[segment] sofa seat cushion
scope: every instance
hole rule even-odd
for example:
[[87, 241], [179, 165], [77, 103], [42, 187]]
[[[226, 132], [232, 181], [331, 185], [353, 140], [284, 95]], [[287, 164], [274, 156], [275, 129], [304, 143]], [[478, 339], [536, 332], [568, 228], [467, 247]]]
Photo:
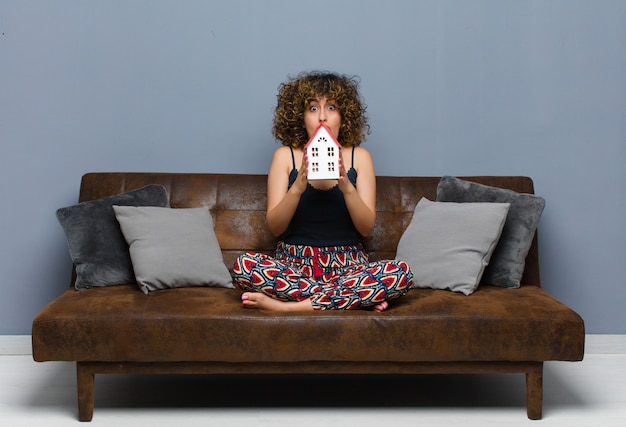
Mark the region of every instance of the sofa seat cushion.
[[443, 290], [414, 289], [383, 313], [364, 310], [302, 313], [294, 314], [245, 309], [241, 307], [240, 291], [223, 288], [184, 288], [163, 290], [145, 295], [135, 285], [88, 289], [84, 291], [68, 290], [46, 307], [33, 321], [33, 355], [36, 361], [53, 360], [119, 362], [303, 362], [311, 361], [384, 362], [509, 361], [582, 360], [584, 350], [584, 328], [582, 318], [538, 287], [530, 286], [512, 289], [483, 286], [469, 296]]

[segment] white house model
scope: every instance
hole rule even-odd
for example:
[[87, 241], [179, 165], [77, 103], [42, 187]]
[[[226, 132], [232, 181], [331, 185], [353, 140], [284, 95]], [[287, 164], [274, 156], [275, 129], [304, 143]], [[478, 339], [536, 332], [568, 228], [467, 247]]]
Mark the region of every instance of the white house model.
[[304, 148], [307, 152], [309, 164], [307, 178], [311, 180], [339, 179], [339, 170], [339, 153], [341, 146], [334, 137], [329, 127], [324, 123], [320, 123], [314, 134], [307, 143]]

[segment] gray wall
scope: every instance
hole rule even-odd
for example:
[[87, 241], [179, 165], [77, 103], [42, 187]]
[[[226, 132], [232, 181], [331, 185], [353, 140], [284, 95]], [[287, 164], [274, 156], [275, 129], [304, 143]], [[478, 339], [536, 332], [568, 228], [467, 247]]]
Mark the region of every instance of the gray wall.
[[145, 171], [265, 173], [275, 146], [269, 130], [277, 86], [289, 75], [303, 70], [324, 69], [360, 75], [373, 131], [366, 146], [374, 154], [379, 175], [529, 175], [548, 202], [539, 226], [543, 287], [584, 316], [589, 333], [626, 333], [626, 247], [626, 24], [626, 2], [601, 0], [469, 1], [368, 0], [299, 2], [289, 1], [162, 1], [0, 0], [0, 156], [1, 214], [0, 265], [2, 293], [0, 300], [0, 334], [29, 334], [32, 319], [45, 304], [68, 287], [71, 264], [64, 237], [54, 214], [56, 208], [75, 203], [81, 174], [91, 171]]

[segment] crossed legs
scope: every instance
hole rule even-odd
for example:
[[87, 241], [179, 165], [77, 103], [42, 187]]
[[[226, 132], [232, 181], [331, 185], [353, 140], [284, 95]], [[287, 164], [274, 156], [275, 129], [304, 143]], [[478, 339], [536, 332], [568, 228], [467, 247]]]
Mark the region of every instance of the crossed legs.
[[246, 292], [242, 296], [243, 307], [280, 311], [305, 311], [327, 309], [357, 309], [370, 307], [377, 311], [383, 311], [388, 308], [388, 301], [403, 295], [410, 289], [412, 282], [412, 274], [407, 264], [402, 261], [383, 261], [340, 268], [317, 279], [309, 276], [296, 266], [259, 253], [248, 253], [240, 256], [234, 264], [235, 282], [238, 287]]

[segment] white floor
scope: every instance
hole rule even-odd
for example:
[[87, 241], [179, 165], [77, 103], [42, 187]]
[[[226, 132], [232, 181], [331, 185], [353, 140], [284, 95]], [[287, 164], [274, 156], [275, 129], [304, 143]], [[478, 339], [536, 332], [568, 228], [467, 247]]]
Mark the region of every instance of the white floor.
[[[544, 371], [544, 418], [540, 421], [527, 420], [525, 406], [524, 376], [520, 374], [491, 375], [360, 377], [343, 376], [289, 377], [133, 376], [97, 375], [93, 426], [174, 426], [181, 427], [204, 426], [269, 426], [274, 427], [317, 426], [399, 427], [408, 426], [508, 426], [626, 427], [626, 336], [615, 336], [588, 336], [585, 360], [581, 362], [547, 362]], [[25, 351], [3, 348], [0, 338], [0, 426], [76, 426], [77, 416], [74, 364], [62, 362], [35, 363], [28, 352], [29, 337], [20, 337], [17, 346]], [[9, 338], [10, 344], [15, 344], [16, 338]]]

